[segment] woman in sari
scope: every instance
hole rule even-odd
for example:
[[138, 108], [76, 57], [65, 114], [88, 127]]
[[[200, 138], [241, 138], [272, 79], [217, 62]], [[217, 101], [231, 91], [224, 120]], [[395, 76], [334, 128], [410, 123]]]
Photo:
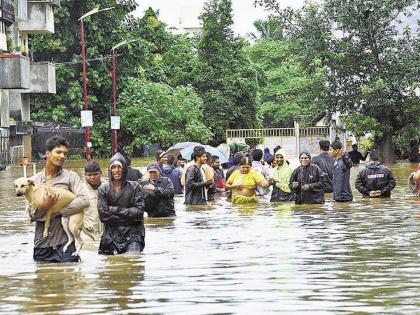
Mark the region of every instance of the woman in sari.
[[289, 187], [289, 183], [291, 176], [293, 172], [293, 168], [289, 164], [286, 154], [284, 150], [280, 150], [276, 151], [274, 156], [277, 163], [277, 167], [276, 165], [272, 178], [269, 183], [273, 185], [273, 189], [270, 201], [274, 202], [279, 201], [295, 201], [295, 195]]
[[258, 185], [264, 188], [270, 187], [268, 181], [264, 179], [263, 175], [257, 171], [251, 168], [252, 162], [249, 157], [243, 157], [240, 162], [240, 169], [233, 172], [227, 181], [225, 185], [226, 190], [232, 190], [232, 203], [236, 204], [257, 203], [258, 199], [255, 192], [256, 188]]

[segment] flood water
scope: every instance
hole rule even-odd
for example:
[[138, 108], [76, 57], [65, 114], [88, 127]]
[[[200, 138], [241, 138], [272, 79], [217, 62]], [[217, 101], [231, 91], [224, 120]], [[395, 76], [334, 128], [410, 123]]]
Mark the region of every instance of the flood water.
[[[0, 174], [0, 314], [264, 314], [268, 313], [299, 314], [420, 314], [420, 308], [420, 200], [413, 197], [407, 189], [407, 176], [417, 165], [400, 163], [391, 168], [398, 182], [390, 200], [364, 199], [353, 189], [355, 200], [351, 203], [334, 203], [330, 200], [324, 205], [296, 206], [292, 203], [271, 204], [265, 200], [254, 207], [238, 207], [220, 199], [205, 207], [185, 207], [182, 197], [176, 197], [177, 218], [173, 219], [145, 219], [146, 233], [146, 248], [140, 256], [121, 256], [109, 257], [97, 255], [98, 242], [87, 242], [81, 253], [82, 263], [36, 265], [32, 259], [34, 225], [28, 222], [25, 215], [23, 199], [15, 196], [12, 181], [22, 175], [22, 168], [14, 167]], [[82, 174], [83, 162], [68, 161], [66, 167]], [[133, 166], [145, 165], [145, 161], [133, 160]], [[358, 170], [360, 166], [352, 170], [352, 183]]]

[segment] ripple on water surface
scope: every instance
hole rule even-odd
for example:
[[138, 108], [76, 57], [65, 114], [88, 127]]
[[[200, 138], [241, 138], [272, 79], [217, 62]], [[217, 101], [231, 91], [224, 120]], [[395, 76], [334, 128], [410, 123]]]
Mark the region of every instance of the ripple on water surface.
[[[182, 197], [176, 197], [177, 218], [173, 219], [146, 219], [146, 248], [141, 256], [104, 257], [96, 254], [98, 242], [87, 241], [82, 252], [82, 262], [78, 264], [53, 264], [37, 265], [32, 260], [33, 225], [25, 218], [23, 199], [14, 196], [12, 181], [21, 175], [18, 167], [0, 174], [0, 299], [0, 313], [5, 314], [129, 314], [133, 313], [150, 314], [218, 314], [222, 313], [347, 314], [417, 314], [420, 308], [419, 225], [418, 217], [420, 201], [409, 194], [404, 181], [415, 165], [404, 164], [393, 167], [399, 185], [390, 200], [365, 200], [353, 189], [355, 200], [348, 204], [337, 204], [327, 200], [326, 205], [296, 206], [291, 203], [271, 203], [264, 201], [254, 207], [238, 207], [220, 199], [205, 207], [185, 207]], [[68, 166], [82, 174], [83, 163], [71, 162]], [[352, 171], [352, 181], [360, 167]]]

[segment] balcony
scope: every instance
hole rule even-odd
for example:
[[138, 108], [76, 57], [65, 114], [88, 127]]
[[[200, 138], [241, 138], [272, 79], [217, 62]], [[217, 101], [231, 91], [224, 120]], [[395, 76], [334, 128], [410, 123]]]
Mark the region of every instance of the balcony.
[[21, 55], [11, 54], [0, 54], [0, 89], [30, 89], [30, 63], [29, 58]]
[[16, 13], [15, 18], [17, 22], [20, 22], [25, 21], [28, 19], [27, 10], [28, 7], [27, 0], [15, 0]]
[[14, 0], [0, 0], [0, 21], [4, 22], [7, 26], [11, 25], [15, 22], [14, 5]]
[[22, 92], [10, 90], [9, 95], [9, 104], [10, 118], [17, 122], [26, 122], [30, 121], [30, 95]]
[[26, 33], [31, 34], [35, 34], [47, 32], [54, 33], [54, 19], [53, 6], [57, 6], [57, 1], [28, 1], [28, 20], [19, 23], [19, 30]]
[[55, 64], [47, 62], [37, 62], [39, 63], [32, 62], [30, 65], [30, 93], [51, 93], [56, 94], [56, 77]]

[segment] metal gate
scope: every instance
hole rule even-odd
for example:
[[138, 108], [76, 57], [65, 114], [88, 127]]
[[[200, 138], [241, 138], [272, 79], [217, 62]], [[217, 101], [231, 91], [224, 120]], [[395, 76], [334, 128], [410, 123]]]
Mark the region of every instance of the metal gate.
[[4, 164], [11, 164], [10, 150], [9, 141], [9, 129], [7, 128], [0, 128], [0, 162]]

